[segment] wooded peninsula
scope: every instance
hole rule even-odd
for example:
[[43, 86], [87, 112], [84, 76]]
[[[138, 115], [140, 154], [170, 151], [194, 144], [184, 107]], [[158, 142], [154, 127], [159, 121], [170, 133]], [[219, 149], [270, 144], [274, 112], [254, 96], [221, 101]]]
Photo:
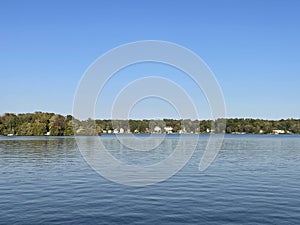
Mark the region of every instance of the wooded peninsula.
[[194, 120], [186, 119], [180, 120], [172, 119], [150, 120], [95, 120], [89, 119], [81, 121], [70, 115], [64, 116], [59, 114], [44, 112], [37, 112], [33, 113], [26, 113], [22, 114], [6, 113], [0, 117], [0, 135], [8, 136], [12, 136], [16, 135], [21, 136], [61, 136], [84, 135], [118, 134], [135, 133], [158, 133], [201, 134], [216, 133], [239, 134], [300, 134], [300, 119], [293, 119], [269, 120], [245, 118], [235, 118], [211, 120]]

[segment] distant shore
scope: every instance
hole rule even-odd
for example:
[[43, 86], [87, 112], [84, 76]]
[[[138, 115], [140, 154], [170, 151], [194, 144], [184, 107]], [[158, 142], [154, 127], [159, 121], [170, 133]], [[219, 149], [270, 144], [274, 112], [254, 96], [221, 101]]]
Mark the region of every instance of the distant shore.
[[0, 116], [0, 135], [5, 136], [71, 136], [75, 135], [90, 136], [106, 134], [209, 134], [213, 133], [240, 134], [300, 134], [300, 119], [293, 119], [269, 120], [245, 118], [230, 118], [226, 119], [222, 118], [215, 120], [195, 120], [185, 119], [177, 120], [173, 119], [143, 120], [113, 120], [103, 119], [105, 120], [95, 119], [79, 120], [70, 115], [65, 116], [58, 114], [46, 112], [36, 112], [34, 113], [24, 113], [20, 114], [6, 113]]

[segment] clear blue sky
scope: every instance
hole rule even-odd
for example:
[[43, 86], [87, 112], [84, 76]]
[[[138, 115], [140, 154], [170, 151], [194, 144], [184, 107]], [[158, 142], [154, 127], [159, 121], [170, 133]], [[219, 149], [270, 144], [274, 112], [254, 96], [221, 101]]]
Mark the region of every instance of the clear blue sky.
[[[300, 1], [255, 0], [183, 1], [64, 1], [23, 1], [8, 0], [0, 2], [0, 76], [1, 80], [0, 99], [0, 113], [9, 112], [19, 113], [24, 112], [47, 111], [71, 115], [74, 94], [79, 81], [85, 70], [94, 60], [107, 51], [119, 45], [134, 41], [154, 39], [174, 42], [189, 48], [200, 56], [213, 71], [222, 88], [227, 106], [227, 117], [249, 117], [274, 119], [294, 117], [300, 118], [300, 5]], [[156, 116], [150, 113], [155, 103], [163, 112], [159, 115], [174, 117], [172, 113], [168, 115], [168, 104], [149, 99], [140, 103], [140, 109], [133, 109], [133, 117], [139, 118]], [[100, 104], [99, 117], [109, 117], [105, 111], [106, 103]], [[116, 75], [115, 83], [111, 83], [111, 90], [117, 90], [121, 87]], [[191, 95], [194, 101], [198, 101], [196, 92], [190, 87]], [[111, 101], [113, 92], [108, 92], [106, 101]], [[183, 82], [183, 86], [189, 90], [188, 82]], [[178, 75], [174, 80], [182, 78]]]

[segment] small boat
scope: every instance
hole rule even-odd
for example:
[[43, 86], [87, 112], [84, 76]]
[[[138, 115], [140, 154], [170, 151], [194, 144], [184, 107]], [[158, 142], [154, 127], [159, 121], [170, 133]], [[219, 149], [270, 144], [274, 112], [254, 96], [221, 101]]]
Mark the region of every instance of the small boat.
[[14, 136], [15, 135], [11, 133], [6, 136], [12, 137], [10, 136]]

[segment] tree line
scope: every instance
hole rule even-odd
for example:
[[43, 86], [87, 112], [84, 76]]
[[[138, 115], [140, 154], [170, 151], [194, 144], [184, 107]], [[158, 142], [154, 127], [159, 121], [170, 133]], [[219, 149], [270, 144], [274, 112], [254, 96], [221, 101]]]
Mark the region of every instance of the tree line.
[[159, 132], [164, 133], [166, 127], [170, 128], [167, 132], [176, 133], [234, 133], [257, 134], [269, 134], [274, 132], [296, 134], [300, 134], [300, 119], [294, 119], [270, 120], [237, 118], [210, 120], [192, 120], [188, 119], [180, 120], [171, 119], [153, 120], [95, 120], [89, 119], [81, 121], [70, 115], [64, 116], [59, 114], [44, 112], [37, 112], [33, 113], [26, 113], [20, 114], [6, 113], [0, 117], [0, 135], [40, 136], [44, 135], [59, 136], [86, 135], [100, 135], [104, 133], [151, 133]]

